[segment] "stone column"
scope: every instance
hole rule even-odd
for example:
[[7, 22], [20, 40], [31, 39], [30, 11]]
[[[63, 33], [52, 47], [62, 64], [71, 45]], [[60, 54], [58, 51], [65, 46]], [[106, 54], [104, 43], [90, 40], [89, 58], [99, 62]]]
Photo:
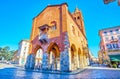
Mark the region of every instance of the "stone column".
[[57, 63], [56, 61], [57, 66], [57, 70], [60, 70], [60, 58], [58, 58], [56, 59]]
[[69, 58], [69, 70], [72, 70], [72, 65], [71, 56], [71, 52], [70, 48], [68, 48]]
[[80, 59], [79, 64], [79, 68], [81, 68], [81, 53], [80, 55]]
[[81, 54], [81, 68], [83, 68], [83, 56]]
[[82, 53], [82, 58], [81, 56], [82, 62], [82, 69], [84, 66], [84, 55]]
[[[60, 70], [63, 71], [70, 71], [70, 62], [68, 61], [70, 61], [69, 57], [70, 59], [69, 54], [70, 56], [70, 48], [69, 50], [70, 46], [69, 40], [68, 35], [68, 34], [67, 31], [63, 37], [64, 40], [63, 41], [64, 50], [60, 52]], [[61, 46], [61, 48], [62, 48], [62, 47]]]
[[27, 60], [25, 65], [25, 69], [34, 69], [35, 63], [35, 55], [34, 54], [30, 54], [29, 56], [28, 54]]
[[87, 61], [86, 56], [84, 56], [85, 62], [85, 68], [87, 65]]
[[48, 61], [48, 56], [47, 52], [44, 52], [43, 54], [42, 65], [42, 69], [47, 70], [48, 68], [48, 64], [49, 66]]
[[81, 68], [81, 53], [79, 56], [79, 68]]
[[85, 55], [83, 55], [83, 67], [85, 67], [85, 61], [86, 63], [85, 59]]
[[78, 52], [76, 50], [77, 56], [77, 68], [79, 68], [79, 61]]
[[78, 65], [77, 55], [75, 55], [74, 58], [74, 70], [76, 70]]
[[82, 55], [80, 53], [80, 68], [82, 68], [82, 63], [83, 59], [82, 61]]
[[87, 60], [85, 54], [84, 56], [84, 67], [88, 66], [87, 65]]
[[63, 71], [69, 71], [69, 54], [68, 49], [65, 49], [64, 51], [60, 53], [60, 70]]

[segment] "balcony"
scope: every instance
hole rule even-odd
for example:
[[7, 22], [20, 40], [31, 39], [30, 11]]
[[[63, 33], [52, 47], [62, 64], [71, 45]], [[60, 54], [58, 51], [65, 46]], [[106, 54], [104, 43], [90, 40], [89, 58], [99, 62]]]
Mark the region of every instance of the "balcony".
[[43, 25], [39, 27], [40, 31], [39, 42], [40, 40], [41, 44], [45, 44], [48, 43], [49, 39], [48, 41], [48, 36], [47, 32], [48, 32], [50, 25], [49, 27], [46, 23], [45, 25]]
[[40, 34], [39, 39], [39, 41], [43, 44], [49, 43], [47, 42], [49, 41], [47, 33], [43, 33], [45, 34]]

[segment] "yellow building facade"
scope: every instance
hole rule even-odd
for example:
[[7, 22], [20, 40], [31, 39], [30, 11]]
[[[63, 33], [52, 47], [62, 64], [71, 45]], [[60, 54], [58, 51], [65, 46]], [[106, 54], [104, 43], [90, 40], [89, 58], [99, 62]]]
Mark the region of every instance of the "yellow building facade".
[[43, 69], [48, 69], [66, 71], [71, 71], [75, 70], [79, 68], [82, 68], [88, 65], [89, 60], [88, 45], [85, 31], [83, 18], [81, 12], [77, 7], [73, 13], [70, 13], [68, 10], [68, 5], [65, 3], [62, 4], [56, 5], [50, 5], [45, 8], [41, 13], [36, 16], [33, 20], [32, 30], [30, 40], [30, 47], [29, 54], [30, 54], [27, 59], [26, 68], [34, 68], [39, 67]]

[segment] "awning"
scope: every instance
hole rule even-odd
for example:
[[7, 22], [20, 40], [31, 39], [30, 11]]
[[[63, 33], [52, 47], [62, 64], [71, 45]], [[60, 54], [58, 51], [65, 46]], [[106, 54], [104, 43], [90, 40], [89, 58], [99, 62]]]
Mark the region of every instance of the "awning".
[[120, 55], [109, 55], [111, 61], [120, 61]]

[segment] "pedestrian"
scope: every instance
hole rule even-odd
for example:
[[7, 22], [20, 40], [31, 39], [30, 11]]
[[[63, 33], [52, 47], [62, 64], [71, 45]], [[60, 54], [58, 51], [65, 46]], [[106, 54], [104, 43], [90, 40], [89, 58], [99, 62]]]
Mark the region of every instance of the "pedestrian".
[[120, 68], [120, 62], [118, 65], [118, 68]]

